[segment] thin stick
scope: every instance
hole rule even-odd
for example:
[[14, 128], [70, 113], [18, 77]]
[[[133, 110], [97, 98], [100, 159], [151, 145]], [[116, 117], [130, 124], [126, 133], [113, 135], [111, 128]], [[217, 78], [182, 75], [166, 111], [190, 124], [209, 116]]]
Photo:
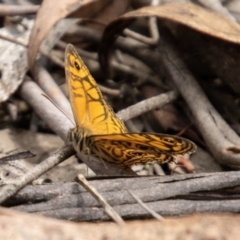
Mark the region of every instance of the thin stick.
[[49, 170], [74, 154], [75, 151], [74, 151], [72, 146], [68, 146], [66, 145], [61, 148], [61, 150], [56, 153], [48, 158], [44, 161], [39, 164], [30, 171], [25, 174], [18, 179], [14, 184], [10, 184], [3, 187], [0, 192], [0, 204], [2, 203], [10, 197], [12, 196], [29, 183], [31, 182]]
[[118, 224], [120, 225], [124, 225], [125, 224], [123, 219], [121, 217], [108, 203], [100, 194], [94, 187], [92, 187], [82, 174], [79, 174], [77, 177], [77, 178], [84, 188], [91, 193], [94, 198], [102, 205], [106, 214], [111, 218]]
[[159, 220], [164, 220], [164, 218], [156, 212], [147, 206], [139, 197], [135, 195], [132, 191], [128, 190], [128, 191], [134, 199], [138, 202], [141, 207], [142, 207], [155, 218]]
[[[39, 52], [43, 55], [47, 57], [53, 62], [59, 66], [63, 68], [65, 67], [64, 62], [57, 57], [56, 57], [52, 54], [48, 52], [44, 51], [46, 50], [39, 49]], [[5, 36], [1, 34], [0, 35], [0, 39], [1, 39], [17, 44], [26, 48], [28, 48], [28, 43], [26, 43], [21, 40], [15, 38], [11, 36]]]
[[40, 6], [26, 6], [6, 5], [0, 4], [0, 16], [10, 16], [21, 15], [32, 14], [36, 13], [39, 9]]
[[156, 108], [159, 108], [173, 101], [177, 98], [178, 94], [176, 91], [169, 91], [169, 92], [158, 95], [142, 101], [127, 108], [118, 112], [116, 115], [121, 119], [124, 121], [126, 121], [135, 117], [139, 116], [139, 115], [152, 110]]
[[0, 158], [0, 164], [8, 161], [12, 161], [17, 160], [29, 158], [36, 156], [36, 154], [31, 152], [32, 151], [27, 150], [29, 151], [24, 151], [20, 152], [10, 155], [3, 157]]

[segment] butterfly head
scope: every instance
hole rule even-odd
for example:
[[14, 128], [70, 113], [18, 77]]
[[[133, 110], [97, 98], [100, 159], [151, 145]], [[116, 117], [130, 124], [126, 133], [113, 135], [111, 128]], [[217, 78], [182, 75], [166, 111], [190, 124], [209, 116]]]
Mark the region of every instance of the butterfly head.
[[89, 72], [76, 50], [71, 44], [68, 44], [66, 48], [65, 55], [65, 65], [66, 75], [71, 75], [72, 78], [83, 78], [89, 75]]

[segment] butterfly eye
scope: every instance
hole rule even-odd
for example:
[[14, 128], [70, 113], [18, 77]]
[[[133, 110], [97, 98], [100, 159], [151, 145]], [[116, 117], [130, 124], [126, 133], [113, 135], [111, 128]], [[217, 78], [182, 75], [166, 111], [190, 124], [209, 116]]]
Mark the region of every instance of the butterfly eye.
[[79, 72], [80, 68], [79, 64], [75, 61], [74, 63], [75, 67]]

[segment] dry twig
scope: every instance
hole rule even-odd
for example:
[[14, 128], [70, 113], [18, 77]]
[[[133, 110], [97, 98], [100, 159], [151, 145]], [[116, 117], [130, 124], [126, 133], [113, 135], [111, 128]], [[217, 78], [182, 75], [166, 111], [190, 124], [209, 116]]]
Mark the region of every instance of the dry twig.
[[77, 177], [77, 179], [86, 190], [90, 192], [95, 199], [101, 204], [104, 209], [105, 213], [117, 223], [120, 225], [124, 225], [124, 222], [120, 215], [115, 211], [98, 191], [92, 186], [89, 183], [82, 174], [79, 174]]
[[161, 215], [157, 213], [146, 205], [137, 195], [132, 192], [133, 191], [128, 190], [128, 191], [132, 196], [139, 204], [141, 206], [155, 218], [159, 220], [163, 220], [164, 219]]
[[176, 99], [178, 94], [174, 91], [169, 91], [171, 92], [164, 93], [157, 96], [152, 97], [137, 103], [125, 109], [118, 112], [117, 115], [120, 118], [124, 121], [131, 119], [140, 115], [156, 108], [159, 108], [175, 100]]
[[33, 14], [37, 12], [39, 8], [40, 7], [35, 5], [33, 6], [25, 6], [17, 5], [19, 6], [13, 5], [5, 5], [1, 4], [0, 7], [0, 16], [11, 16], [20, 15]]
[[30, 171], [28, 172], [24, 175], [17, 179], [15, 183], [10, 185], [7, 185], [2, 188], [1, 187], [0, 196], [0, 203], [2, 203], [6, 200], [12, 196], [22, 188], [28, 184], [30, 182], [34, 180], [50, 169], [57, 165], [64, 160], [74, 154], [74, 151], [72, 147], [68, 146], [64, 146], [61, 150], [45, 160], [39, 164]]

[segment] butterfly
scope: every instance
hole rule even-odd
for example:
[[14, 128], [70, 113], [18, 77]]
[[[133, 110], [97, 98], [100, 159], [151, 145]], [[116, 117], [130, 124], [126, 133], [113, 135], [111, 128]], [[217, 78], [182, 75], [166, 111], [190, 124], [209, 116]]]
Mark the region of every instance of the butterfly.
[[130, 166], [138, 163], [155, 162], [164, 163], [174, 161], [176, 155], [190, 154], [196, 151], [196, 145], [191, 141], [184, 138], [165, 134], [145, 133], [128, 133], [124, 123], [116, 116], [111, 107], [107, 105], [97, 84], [72, 44], [68, 44], [65, 53], [65, 69], [70, 101], [76, 125], [76, 127], [70, 130], [70, 141], [72, 141], [75, 151], [93, 155], [107, 162], [122, 166]]

